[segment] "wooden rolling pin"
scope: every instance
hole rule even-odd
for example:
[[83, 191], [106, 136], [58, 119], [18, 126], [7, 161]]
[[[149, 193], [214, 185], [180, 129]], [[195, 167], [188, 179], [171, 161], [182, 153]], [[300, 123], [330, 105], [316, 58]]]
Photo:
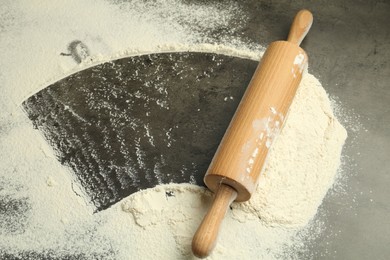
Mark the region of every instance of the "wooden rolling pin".
[[307, 65], [308, 58], [306, 53], [299, 46], [311, 27], [313, 19], [312, 14], [307, 10], [301, 10], [296, 15], [291, 26], [287, 41], [277, 41], [270, 44], [262, 58], [243, 97], [210, 165], [205, 176], [204, 181], [208, 188], [216, 194], [212, 205], [195, 234], [192, 243], [192, 250], [194, 255], [203, 258], [209, 255], [215, 246], [220, 226], [230, 204], [234, 201], [240, 202], [249, 200], [255, 189], [270, 147], [275, 138], [280, 132], [297, 89], [302, 77], [302, 73]]

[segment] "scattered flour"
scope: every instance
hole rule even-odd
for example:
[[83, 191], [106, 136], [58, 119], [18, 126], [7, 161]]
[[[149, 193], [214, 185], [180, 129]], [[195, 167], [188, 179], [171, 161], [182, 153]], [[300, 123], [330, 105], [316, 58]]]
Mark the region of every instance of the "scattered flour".
[[[136, 193], [104, 211], [93, 215], [93, 207], [87, 204], [82, 190], [69, 172], [55, 158], [55, 153], [23, 113], [19, 105], [23, 100], [51, 83], [77, 71], [111, 59], [143, 53], [177, 51], [203, 51], [220, 53], [258, 60], [263, 47], [232, 37], [234, 29], [245, 25], [245, 15], [240, 12], [239, 4], [190, 4], [176, 0], [144, 2], [140, 1], [66, 1], [49, 1], [41, 5], [31, 2], [5, 0], [0, 10], [0, 87], [2, 94], [0, 98], [0, 177], [0, 257], [102, 259], [176, 259], [191, 258], [190, 247], [191, 238], [212, 200], [212, 196], [206, 189], [187, 184], [164, 185]], [[346, 132], [333, 115], [328, 97], [321, 85], [312, 75], [306, 73], [290, 111], [287, 123], [272, 148], [270, 156], [256, 192], [250, 202], [233, 205], [233, 209], [227, 214], [218, 244], [210, 259], [258, 259], [299, 258], [309, 234], [307, 225], [313, 218], [327, 191], [332, 184], [337, 171], [342, 146], [346, 137]], [[212, 33], [222, 28], [232, 28], [217, 37]], [[71, 48], [70, 43], [80, 41], [79, 47]]]
[[266, 223], [273, 225], [284, 224], [282, 225], [301, 226], [306, 225], [315, 214], [325, 195], [334, 182], [335, 174], [340, 164], [340, 157], [342, 146], [347, 136], [346, 132], [334, 116], [332, 110], [330, 102], [325, 91], [318, 80], [310, 74], [305, 74], [289, 112], [289, 116], [283, 130], [272, 147], [264, 172], [260, 179], [258, 189], [249, 202], [236, 205], [240, 213], [245, 212], [256, 215]]

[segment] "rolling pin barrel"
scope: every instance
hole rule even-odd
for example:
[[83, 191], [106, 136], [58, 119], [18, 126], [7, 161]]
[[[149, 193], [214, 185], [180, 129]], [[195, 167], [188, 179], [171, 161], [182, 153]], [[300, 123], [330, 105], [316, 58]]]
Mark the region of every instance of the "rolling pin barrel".
[[228, 128], [206, 173], [204, 180], [208, 188], [214, 192], [218, 190], [220, 184], [230, 185], [238, 193], [235, 201], [245, 201], [249, 199], [255, 188], [264, 163], [272, 143], [280, 131], [301, 79], [303, 71], [307, 63], [307, 55], [298, 45], [285, 41], [278, 41], [270, 44], [254, 74], [250, 83]]
[[305, 52], [299, 45], [308, 31], [312, 23], [312, 14], [306, 10], [301, 10], [294, 19], [287, 41], [277, 41], [270, 44], [263, 56], [235, 113], [206, 173], [204, 179], [206, 186], [216, 194], [212, 207], [202, 222], [193, 239], [192, 250], [197, 257], [204, 257], [210, 254], [215, 245], [220, 224], [229, 206], [232, 201], [245, 201], [249, 199], [254, 191], [271, 145], [281, 130], [289, 109], [301, 80], [303, 71], [307, 65], [308, 58]]

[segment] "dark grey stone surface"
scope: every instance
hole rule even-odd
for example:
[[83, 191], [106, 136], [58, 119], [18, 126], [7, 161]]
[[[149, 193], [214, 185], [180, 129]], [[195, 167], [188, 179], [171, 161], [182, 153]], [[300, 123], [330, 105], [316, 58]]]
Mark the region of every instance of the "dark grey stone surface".
[[44, 89], [24, 102], [23, 106], [36, 128], [42, 131], [48, 141], [55, 149], [61, 163], [71, 168], [98, 210], [105, 209], [134, 192], [161, 184], [189, 182], [203, 186], [203, 177], [221, 139], [257, 65], [254, 61], [214, 54], [196, 53], [166, 53], [126, 58], [103, 64], [74, 74]]
[[[283, 38], [287, 30], [291, 16], [300, 8], [310, 9], [314, 16], [313, 26], [303, 45], [309, 56], [309, 69], [322, 83], [329, 94], [337, 97], [350, 116], [341, 120], [350, 132], [344, 151], [345, 156], [349, 157], [344, 173], [348, 177], [345, 181], [345, 194], [332, 195], [328, 194], [320, 210], [321, 218], [328, 227], [312, 245], [312, 257], [316, 259], [388, 259], [390, 254], [390, 175], [390, 27], [390, 1], [355, 1], [343, 0], [341, 1], [268, 1], [252, 2], [253, 8], [259, 7], [253, 14], [255, 18], [251, 26], [255, 33], [256, 23], [260, 24], [263, 31], [259, 31], [256, 37], [269, 42], [273, 38]], [[359, 131], [355, 131], [359, 126], [354, 124], [359, 121], [363, 126]]]

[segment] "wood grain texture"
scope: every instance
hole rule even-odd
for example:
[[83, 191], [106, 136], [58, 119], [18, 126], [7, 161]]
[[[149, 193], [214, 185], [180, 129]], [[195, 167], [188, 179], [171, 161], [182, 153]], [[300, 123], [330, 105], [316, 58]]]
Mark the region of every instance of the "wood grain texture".
[[193, 241], [193, 253], [198, 257], [202, 258], [208, 256], [213, 249], [215, 245], [217, 239], [218, 233], [220, 226], [229, 206], [237, 197], [237, 193], [234, 189], [227, 185], [221, 184], [215, 197], [212, 206], [204, 218], [202, 222], [194, 236]]
[[192, 249], [195, 255], [205, 257], [209, 255], [215, 245], [221, 222], [231, 201], [231, 193], [225, 192], [220, 193], [220, 188], [230, 187], [237, 192], [236, 201], [247, 201], [255, 189], [266, 158], [273, 142], [281, 130], [286, 119], [288, 110], [292, 102], [302, 77], [302, 73], [307, 65], [308, 58], [304, 50], [298, 46], [307, 33], [312, 23], [312, 17], [310, 12], [302, 9], [296, 16], [292, 24], [290, 31], [289, 41], [277, 41], [270, 44], [257, 68], [220, 144], [206, 173], [204, 180], [209, 189], [216, 193], [217, 198], [195, 234], [192, 244]]
[[221, 182], [230, 185], [238, 191], [237, 201], [245, 201], [249, 199], [255, 188], [266, 157], [273, 141], [280, 131], [287, 114], [288, 109], [291, 104], [302, 76], [303, 69], [307, 60], [305, 52], [295, 44], [283, 41], [273, 43], [269, 46], [248, 87], [215, 155], [205, 176], [204, 182], [212, 191], [216, 192]]
[[311, 26], [313, 21], [313, 17], [310, 11], [303, 9], [305, 10], [300, 10], [295, 17], [292, 24], [288, 37], [287, 41], [295, 44], [300, 45], [302, 41], [310, 29]]

